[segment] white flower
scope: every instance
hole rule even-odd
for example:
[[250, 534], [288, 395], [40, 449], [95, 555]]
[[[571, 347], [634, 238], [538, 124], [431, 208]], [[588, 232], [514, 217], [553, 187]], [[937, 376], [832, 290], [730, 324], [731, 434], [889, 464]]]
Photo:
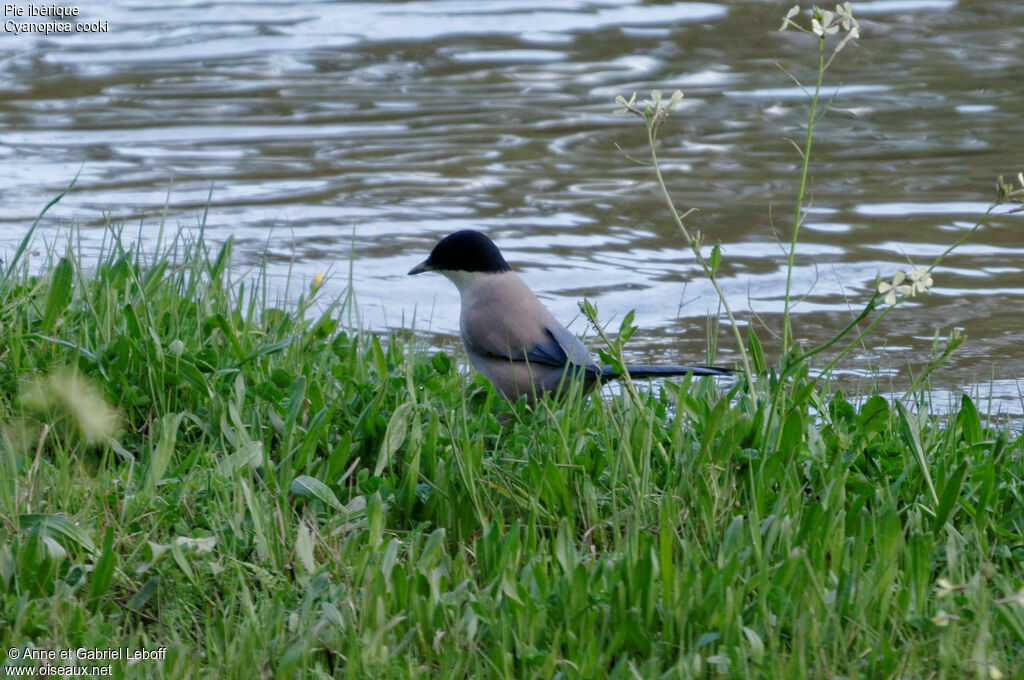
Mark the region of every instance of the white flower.
[[631, 98], [627, 101], [624, 97], [620, 95], [616, 96], [615, 101], [621, 108], [615, 111], [617, 113], [626, 113], [632, 110], [636, 100], [636, 92], [634, 91]]
[[835, 49], [835, 53], [841, 51], [850, 40], [859, 39], [859, 29], [857, 26], [853, 26], [847, 33], [847, 34], [839, 43]]
[[681, 101], [684, 96], [683, 92], [677, 89], [673, 93], [669, 101], [664, 110], [667, 112], [673, 108]]
[[898, 270], [893, 276], [891, 282], [883, 281], [878, 284], [877, 290], [879, 294], [885, 295], [884, 302], [891, 307], [898, 301], [898, 297], [913, 297], [930, 289], [934, 282], [927, 267], [918, 267], [908, 273]]
[[787, 29], [790, 24], [796, 26], [795, 22], [792, 21], [792, 18], [798, 14], [800, 10], [799, 5], [795, 5], [790, 8], [784, 18], [781, 27], [777, 30], [782, 31]]
[[950, 621], [959, 620], [959, 617], [949, 614], [943, 610], [939, 610], [935, 616], [930, 619], [932, 623], [939, 627], [944, 627], [948, 626]]
[[841, 20], [841, 26], [844, 31], [856, 30], [859, 26], [859, 25], [852, 15], [852, 9], [850, 1], [845, 3], [836, 5], [836, 14], [838, 14]]
[[996, 600], [996, 604], [1001, 604], [999, 605], [1014, 603], [1024, 607], [1024, 588], [1022, 588], [1014, 594], [1002, 599]]
[[906, 274], [902, 271], [897, 271], [892, 278], [891, 282], [884, 281], [879, 284], [877, 290], [879, 294], [885, 294], [884, 303], [891, 306], [897, 303], [897, 296], [912, 296], [914, 293], [914, 288], [912, 284], [906, 284]]
[[822, 14], [823, 15], [822, 24], [824, 26], [826, 34], [831, 35], [838, 33], [840, 27], [837, 23], [833, 23], [834, 14], [829, 11], [823, 11]]
[[910, 272], [908, 276], [912, 283], [912, 296], [920, 292], [924, 292], [930, 289], [934, 282], [929, 270], [925, 267], [918, 267]]
[[836, 12], [840, 18], [840, 24], [843, 30], [847, 33], [836, 47], [834, 52], [839, 52], [851, 40], [859, 39], [859, 24], [852, 14], [852, 8], [849, 2], [841, 3], [836, 5]]

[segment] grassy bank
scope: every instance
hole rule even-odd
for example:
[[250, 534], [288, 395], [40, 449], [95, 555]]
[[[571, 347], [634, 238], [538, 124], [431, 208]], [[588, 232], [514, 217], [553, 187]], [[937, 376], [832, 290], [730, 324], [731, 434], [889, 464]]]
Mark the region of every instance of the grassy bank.
[[1024, 655], [1024, 519], [1022, 439], [1010, 430], [991, 427], [965, 396], [958, 412], [942, 419], [866, 394], [853, 405], [843, 395], [823, 393], [798, 371], [781, 403], [769, 371], [749, 385], [682, 381], [610, 399], [574, 397], [564, 404], [509, 405], [457, 370], [460, 358], [418, 349], [412, 341], [339, 329], [331, 304], [310, 315], [310, 293], [286, 309], [274, 309], [264, 285], [233, 280], [230, 246], [211, 251], [199, 240], [144, 254], [113, 239], [97, 261], [55, 256], [39, 277], [20, 258], [0, 276], [0, 643], [6, 667], [41, 664], [30, 651], [122, 650], [161, 658], [78, 662], [106, 666], [118, 677], [645, 677], [1020, 677]]

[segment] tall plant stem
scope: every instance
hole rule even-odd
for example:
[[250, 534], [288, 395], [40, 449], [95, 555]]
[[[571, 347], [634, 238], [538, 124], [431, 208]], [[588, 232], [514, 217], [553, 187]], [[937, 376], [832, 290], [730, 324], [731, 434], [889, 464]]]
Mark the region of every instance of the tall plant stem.
[[651, 160], [657, 181], [667, 206], [676, 224], [691, 248], [709, 280], [713, 286], [721, 302], [729, 320], [742, 360], [746, 376], [750, 379], [753, 374], [748, 353], [734, 316], [729, 305], [728, 301], [717, 280], [715, 272], [700, 251], [699, 243], [691, 236], [673, 203], [661, 172], [656, 152], [656, 135], [658, 116], [654, 116], [646, 121]]
[[806, 195], [808, 170], [813, 138], [813, 127], [826, 65], [824, 59], [825, 41], [822, 37], [819, 41], [817, 80], [809, 114], [805, 145], [801, 153], [802, 161], [801, 177], [787, 262], [787, 273], [785, 290], [782, 344], [782, 352], [785, 356], [789, 351], [792, 341], [792, 332], [790, 320], [790, 308], [792, 276], [799, 231], [803, 218], [803, 205]]

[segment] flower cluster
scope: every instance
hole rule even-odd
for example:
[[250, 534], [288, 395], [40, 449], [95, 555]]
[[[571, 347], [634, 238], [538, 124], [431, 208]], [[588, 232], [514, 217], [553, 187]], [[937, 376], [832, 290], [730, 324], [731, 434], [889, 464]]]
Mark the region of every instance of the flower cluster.
[[[836, 47], [834, 52], [839, 52], [849, 41], [860, 38], [859, 24], [853, 16], [850, 1], [835, 5], [835, 12], [821, 9], [816, 6], [812, 7], [812, 18], [810, 31], [822, 39], [836, 34], [841, 30], [847, 33]], [[806, 32], [805, 28], [796, 23], [794, 19], [800, 12], [800, 5], [795, 5], [787, 12], [779, 31], [783, 31], [790, 27]]]
[[[1021, 189], [1015, 189], [1012, 182], [1004, 182], [1001, 175], [997, 181], [997, 197], [996, 202], [1000, 204], [1010, 202], [1021, 204], [1024, 203], [1024, 172], [1018, 172], [1017, 179], [1021, 186]], [[1024, 206], [1009, 210], [1011, 214], [1024, 210]]]
[[649, 119], [655, 117], [663, 120], [673, 108], [680, 102], [684, 95], [681, 90], [676, 90], [666, 104], [662, 104], [662, 92], [658, 90], [651, 90], [651, 100], [643, 102], [639, 105], [636, 104], [637, 95], [634, 91], [628, 102], [622, 95], [616, 96], [615, 101], [620, 107], [614, 113], [633, 113], [643, 118]]
[[879, 294], [885, 295], [884, 303], [891, 306], [896, 304], [898, 297], [913, 297], [930, 289], [934, 282], [929, 269], [925, 267], [918, 267], [908, 273], [898, 270], [893, 276], [891, 282], [883, 281], [878, 284], [877, 290]]

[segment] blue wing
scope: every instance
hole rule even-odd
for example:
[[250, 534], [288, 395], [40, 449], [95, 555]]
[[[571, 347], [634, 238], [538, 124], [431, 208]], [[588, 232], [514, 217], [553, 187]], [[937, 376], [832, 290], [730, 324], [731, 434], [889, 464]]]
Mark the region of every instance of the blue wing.
[[592, 377], [601, 373], [586, 347], [578, 338], [565, 328], [561, 326], [549, 326], [545, 328], [550, 339], [546, 342], [536, 344], [525, 353], [524, 359], [531, 363], [564, 367], [569, 364], [584, 369], [587, 375]]

